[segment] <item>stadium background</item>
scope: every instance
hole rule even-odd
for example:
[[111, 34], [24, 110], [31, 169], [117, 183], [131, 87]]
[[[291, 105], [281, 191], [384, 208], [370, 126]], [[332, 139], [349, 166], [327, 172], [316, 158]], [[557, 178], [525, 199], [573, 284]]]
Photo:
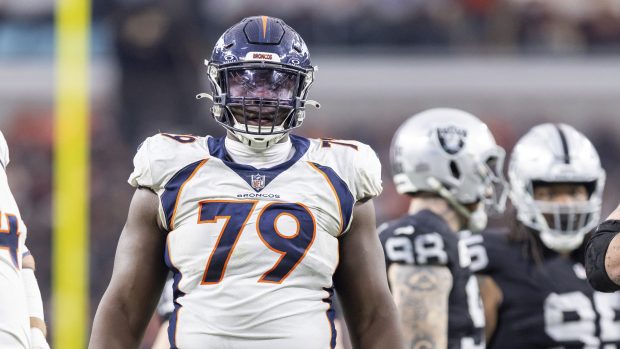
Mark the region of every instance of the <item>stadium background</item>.
[[[321, 68], [310, 96], [323, 104], [320, 111], [311, 110], [303, 127], [295, 132], [307, 136], [361, 140], [372, 145], [384, 163], [384, 193], [376, 201], [378, 221], [394, 218], [406, 211], [406, 200], [397, 196], [391, 183], [387, 155], [393, 132], [405, 118], [426, 108], [438, 106], [458, 107], [474, 113], [488, 123], [499, 143], [509, 151], [516, 140], [530, 127], [541, 122], [567, 122], [585, 133], [598, 149], [608, 176], [603, 214], [608, 214], [620, 199], [620, 0], [325, 0], [303, 1], [253, 0], [171, 1], [153, 0], [93, 0], [92, 7], [90, 86], [90, 265], [90, 320], [110, 278], [116, 244], [133, 190], [125, 181], [132, 168], [131, 159], [139, 142], [158, 131], [220, 135], [224, 132], [209, 117], [207, 104], [193, 97], [207, 88], [203, 62], [221, 31], [244, 16], [262, 14], [281, 17], [301, 34], [309, 46], [314, 63]], [[38, 275], [50, 330], [54, 331], [51, 302], [52, 191], [54, 104], [54, 0], [0, 0], [0, 126], [11, 148], [10, 183], [29, 229], [28, 245], [37, 259]]]

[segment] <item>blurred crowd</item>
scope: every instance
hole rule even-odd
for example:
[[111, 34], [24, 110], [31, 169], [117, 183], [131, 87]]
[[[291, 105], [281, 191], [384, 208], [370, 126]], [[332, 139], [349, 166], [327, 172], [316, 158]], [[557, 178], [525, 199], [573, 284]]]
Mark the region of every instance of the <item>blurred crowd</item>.
[[[111, 24], [119, 35], [127, 35], [126, 39], [135, 41], [145, 49], [163, 45], [182, 46], [192, 40], [212, 39], [230, 24], [247, 15], [265, 14], [283, 17], [301, 33], [309, 44], [335, 47], [346, 50], [358, 45], [396, 45], [403, 49], [459, 51], [464, 50], [476, 50], [561, 53], [566, 52], [618, 52], [620, 35], [620, 0], [384, 0], [380, 1], [360, 0], [308, 0], [289, 2], [274, 0], [202, 0], [176, 1], [150, 0], [93, 0], [93, 21], [105, 28], [102, 32], [96, 31], [95, 46], [106, 46], [107, 27]], [[0, 5], [0, 52], [10, 54], [53, 49], [47, 28], [52, 25], [54, 1], [49, 0], [1, 0]], [[179, 43], [180, 34], [185, 35]]]
[[[252, 0], [171, 1], [151, 0], [93, 0], [93, 48], [96, 56], [115, 60], [119, 78], [118, 85], [106, 99], [92, 106], [91, 149], [91, 249], [91, 311], [92, 315], [110, 278], [117, 239], [122, 228], [133, 189], [125, 182], [132, 169], [132, 158], [138, 144], [147, 136], [161, 131], [221, 135], [222, 131], [209, 117], [207, 105], [196, 101], [193, 96], [204, 88], [204, 82], [198, 73], [210, 48], [224, 29], [244, 16], [259, 14], [281, 16], [302, 35], [313, 51], [352, 54], [367, 51], [453, 53], [481, 52], [519, 54], [620, 53], [620, 0], [324, 0], [302, 1]], [[12, 162], [9, 171], [12, 188], [29, 228], [29, 245], [37, 259], [38, 274], [45, 305], [50, 308], [52, 151], [52, 108], [33, 108], [26, 105], [11, 108], [11, 115], [0, 114], [0, 124], [10, 146]], [[0, 59], [50, 57], [53, 49], [52, 33], [54, 0], [0, 0]], [[406, 200], [396, 195], [387, 164], [391, 137], [401, 119], [387, 119], [378, 127], [353, 127], [345, 123], [336, 129], [313, 124], [296, 132], [304, 136], [358, 139], [372, 145], [384, 163], [384, 193], [376, 202], [379, 222], [396, 217], [406, 210]], [[620, 141], [613, 129], [594, 126], [584, 132], [597, 147], [608, 173], [608, 191], [620, 192], [618, 153]], [[489, 124], [499, 143], [509, 150], [528, 125], [515, 121], [494, 122], [492, 116], [480, 115]], [[606, 203], [606, 214], [613, 203]]]

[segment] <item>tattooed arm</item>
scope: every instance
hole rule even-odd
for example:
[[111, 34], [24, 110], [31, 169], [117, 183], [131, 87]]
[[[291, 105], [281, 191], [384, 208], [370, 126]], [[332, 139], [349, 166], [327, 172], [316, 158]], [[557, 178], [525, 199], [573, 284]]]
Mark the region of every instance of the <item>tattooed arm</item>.
[[453, 283], [452, 276], [449, 269], [443, 266], [421, 266], [394, 264], [389, 267], [388, 276], [392, 287], [392, 291], [401, 319], [402, 328], [406, 343], [409, 343], [408, 347], [415, 348], [447, 348], [448, 340], [448, 299]]

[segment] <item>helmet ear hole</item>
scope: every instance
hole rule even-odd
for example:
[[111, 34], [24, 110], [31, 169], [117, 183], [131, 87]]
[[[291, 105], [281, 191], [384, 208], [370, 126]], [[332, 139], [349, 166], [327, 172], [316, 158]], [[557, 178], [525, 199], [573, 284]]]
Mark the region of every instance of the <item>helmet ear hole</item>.
[[456, 162], [452, 160], [449, 165], [452, 174], [456, 179], [460, 179], [461, 173]]

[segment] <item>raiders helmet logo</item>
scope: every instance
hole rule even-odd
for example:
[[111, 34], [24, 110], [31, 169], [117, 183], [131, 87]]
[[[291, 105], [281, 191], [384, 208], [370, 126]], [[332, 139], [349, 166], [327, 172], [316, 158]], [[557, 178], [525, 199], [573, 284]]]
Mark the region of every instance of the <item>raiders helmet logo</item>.
[[453, 155], [459, 152], [463, 147], [465, 143], [465, 139], [467, 136], [467, 131], [463, 129], [453, 126], [447, 126], [449, 127], [437, 128], [437, 135], [440, 143], [443, 149], [449, 154]]

